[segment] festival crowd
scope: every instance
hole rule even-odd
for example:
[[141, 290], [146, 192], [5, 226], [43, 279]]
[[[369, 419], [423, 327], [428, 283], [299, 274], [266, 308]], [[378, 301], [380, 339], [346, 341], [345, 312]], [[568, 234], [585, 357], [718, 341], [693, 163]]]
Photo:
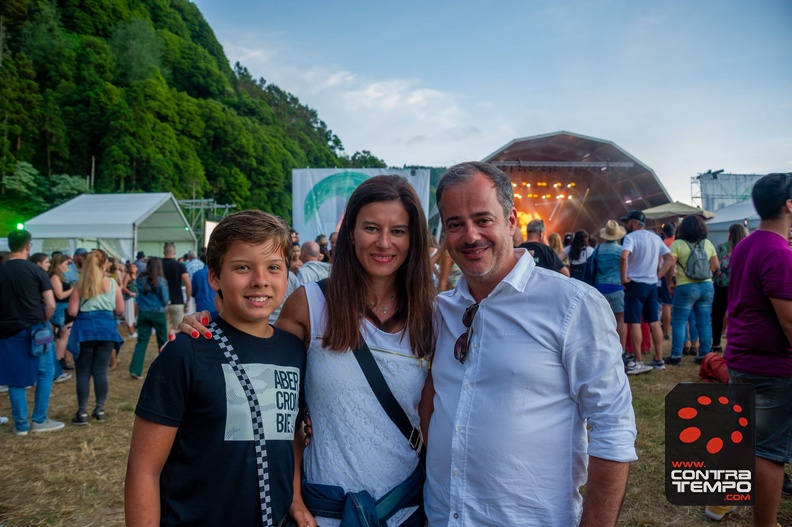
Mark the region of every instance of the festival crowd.
[[[108, 370], [117, 366], [125, 339], [137, 339], [129, 361], [130, 382], [142, 382], [130, 450], [125, 492], [126, 525], [458, 526], [468, 525], [613, 526], [618, 520], [631, 462], [636, 461], [636, 427], [628, 376], [661, 371], [690, 359], [721, 382], [752, 384], [756, 390], [756, 476], [754, 526], [775, 526], [782, 492], [792, 491], [783, 470], [792, 453], [792, 174], [771, 174], [758, 180], [751, 195], [761, 223], [750, 235], [744, 224], [731, 225], [727, 242], [713, 246], [701, 216], [688, 216], [653, 233], [640, 210], [607, 221], [598, 232], [547, 233], [543, 220], [529, 221], [524, 240], [518, 225], [510, 178], [490, 164], [469, 161], [447, 169], [435, 191], [444, 231], [439, 241], [431, 237], [416, 191], [400, 176], [377, 176], [362, 183], [350, 197], [338, 231], [300, 244], [299, 235], [274, 214], [244, 210], [221, 220], [200, 256], [192, 251], [177, 259], [174, 244], [166, 243], [160, 258], [138, 252], [134, 262], [117, 261], [100, 249], [30, 254], [31, 234], [21, 229], [8, 234], [10, 253], [0, 255], [0, 384], [11, 400], [13, 434], [18, 436], [61, 430], [66, 425], [47, 416], [52, 384], [76, 379], [75, 426], [107, 420]], [[153, 334], [161, 351], [145, 372], [146, 349]], [[721, 521], [734, 507], [709, 506], [704, 514]], [[26, 387], [35, 386], [33, 411], [29, 421]]]

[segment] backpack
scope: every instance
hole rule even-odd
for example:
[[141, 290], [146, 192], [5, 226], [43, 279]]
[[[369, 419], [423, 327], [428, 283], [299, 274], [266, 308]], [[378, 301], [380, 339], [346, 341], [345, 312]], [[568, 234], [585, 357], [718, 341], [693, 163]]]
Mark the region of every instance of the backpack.
[[710, 265], [709, 259], [704, 251], [700, 246], [701, 242], [699, 242], [694, 245], [685, 240], [685, 241], [690, 249], [690, 253], [685, 266], [685, 273], [690, 279], [697, 280], [704, 280], [712, 278], [712, 271]]

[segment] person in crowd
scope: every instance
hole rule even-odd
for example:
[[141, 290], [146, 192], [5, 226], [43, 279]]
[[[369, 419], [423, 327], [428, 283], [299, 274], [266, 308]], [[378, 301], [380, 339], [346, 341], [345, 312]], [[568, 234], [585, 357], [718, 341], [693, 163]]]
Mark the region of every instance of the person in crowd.
[[329, 243], [327, 235], [320, 234], [316, 237], [315, 241], [319, 246], [319, 250], [322, 256], [319, 260], [326, 263], [330, 263], [330, 253], [328, 247]]
[[120, 261], [112, 257], [108, 257], [107, 262], [106, 269], [107, 267], [106, 275], [110, 278], [115, 281], [117, 286], [119, 290], [121, 289], [123, 284], [126, 271], [124, 264]]
[[192, 281], [192, 278], [197, 271], [205, 267], [204, 262], [197, 258], [196, 252], [192, 250], [189, 250], [186, 256], [187, 258], [184, 264], [188, 274], [190, 281]]
[[257, 211], [243, 211], [224, 218], [214, 230], [207, 247], [211, 286], [223, 297], [223, 309], [211, 328], [215, 339], [194, 341], [184, 334], [168, 345], [152, 364], [137, 404], [126, 481], [126, 518], [129, 525], [282, 525], [293, 499], [294, 433], [306, 363], [304, 347], [298, 338], [268, 324], [272, 309], [282, 302], [287, 282], [289, 245], [288, 226], [274, 215]]
[[784, 463], [792, 463], [792, 252], [787, 240], [792, 224], [792, 173], [776, 173], [759, 178], [752, 190], [752, 200], [760, 219], [759, 228], [736, 245], [731, 253], [728, 299], [728, 336], [725, 355], [731, 383], [750, 383], [756, 390], [756, 481], [753, 520], [755, 526], [771, 526], [776, 524], [784, 476]]
[[568, 267], [569, 263], [569, 259], [564, 249], [563, 242], [561, 236], [557, 233], [551, 233], [548, 237], [548, 243], [550, 247], [554, 250], [556, 254], [565, 266]]
[[[657, 284], [674, 264], [670, 251], [656, 234], [645, 230], [646, 216], [640, 211], [634, 210], [619, 219], [625, 224], [627, 233], [623, 242], [620, 263], [621, 282], [625, 287], [625, 323], [629, 325], [631, 342], [635, 360], [629, 362], [626, 367], [628, 374], [638, 374], [648, 372], [652, 369], [665, 370], [663, 355], [664, 338], [658, 315], [660, 309], [657, 296]], [[641, 346], [643, 338], [641, 328], [642, 319], [648, 323], [654, 345], [654, 359], [647, 365], [643, 364]], [[658, 266], [661, 258], [662, 264]]]
[[76, 386], [78, 409], [71, 422], [75, 425], [83, 426], [88, 424], [88, 407], [91, 377], [94, 383], [95, 407], [91, 415], [93, 419], [101, 422], [106, 419], [105, 408], [109, 386], [108, 377], [108, 369], [113, 349], [120, 350], [123, 340], [118, 333], [115, 316], [123, 313], [124, 306], [121, 291], [115, 280], [105, 275], [110, 263], [104, 251], [95, 248], [85, 258], [80, 278], [70, 296], [67, 311], [69, 315], [75, 318], [68, 344], [69, 350], [75, 358]]
[[136, 257], [134, 264], [137, 268], [137, 275], [142, 274], [146, 269], [147, 262], [145, 253], [142, 251], [138, 251]]
[[574, 233], [569, 232], [564, 234], [563, 243], [564, 248], [569, 247], [572, 243], [574, 239]]
[[719, 264], [715, 248], [707, 238], [707, 229], [702, 217], [692, 215], [684, 218], [680, 224], [675, 241], [669, 248], [673, 261], [676, 265], [676, 284], [672, 280], [671, 270], [666, 276], [669, 289], [673, 296], [671, 354], [666, 363], [678, 366], [682, 361], [683, 346], [687, 336], [687, 326], [691, 311], [694, 313], [699, 342], [698, 355], [694, 360], [698, 363], [710, 352], [712, 337], [710, 318], [714, 292], [712, 278], [700, 279], [688, 274], [689, 268], [688, 263], [694, 249], [701, 249], [705, 253], [712, 271], [718, 270]]
[[[432, 312], [433, 285], [429, 262], [429, 234], [419, 198], [410, 184], [400, 176], [383, 175], [367, 179], [350, 195], [334, 249], [334, 263], [323, 294], [319, 284], [310, 282], [297, 289], [286, 302], [276, 325], [300, 338], [307, 347], [305, 394], [313, 425], [311, 444], [302, 451], [302, 443], [297, 441], [294, 503], [290, 511], [298, 526], [315, 525], [314, 516], [321, 527], [339, 527], [342, 517], [357, 511], [372, 525], [406, 526], [423, 525], [419, 504], [423, 478], [418, 455], [379, 403], [352, 350], [365, 343], [371, 351], [386, 383], [414, 428], [420, 423], [418, 405], [427, 374], [433, 339]], [[201, 313], [186, 318], [180, 329], [197, 337], [207, 329], [197, 321], [209, 314]], [[419, 433], [415, 429], [411, 444], [420, 449]], [[300, 465], [305, 475], [300, 479]]]
[[[175, 246], [171, 243], [166, 243], [163, 252], [164, 257], [162, 260], [163, 275], [168, 285], [170, 304], [167, 305], [167, 315], [170, 326], [175, 329], [181, 321], [185, 313], [185, 300], [191, 298], [192, 294], [191, 289], [191, 285], [188, 272], [184, 264], [179, 262], [175, 258], [176, 253]], [[182, 284], [185, 289], [185, 293], [182, 292]]]
[[302, 264], [296, 274], [300, 285], [310, 282], [316, 282], [329, 276], [331, 265], [320, 260], [321, 254], [317, 242], [308, 241], [303, 244], [300, 256]]
[[292, 273], [297, 274], [300, 268], [303, 264], [300, 258], [301, 254], [301, 250], [299, 244], [292, 244], [291, 249], [291, 265], [290, 269]]
[[526, 249], [533, 258], [536, 265], [543, 268], [558, 272], [566, 276], [570, 276], [570, 272], [564, 265], [553, 249], [545, 243], [545, 225], [543, 220], [531, 220], [527, 226], [527, 241], [519, 245], [520, 248]]
[[590, 236], [588, 242], [589, 247], [593, 249], [596, 249], [598, 242], [597, 238]]
[[335, 231], [330, 234], [329, 239], [329, 247], [328, 247], [331, 259], [330, 261], [332, 264], [332, 256], [334, 248], [337, 242], [338, 235], [339, 234]]
[[439, 259], [440, 271], [438, 281], [438, 292], [448, 291], [454, 289], [458, 281], [462, 274], [457, 264], [451, 258], [448, 251], [446, 243], [446, 236], [444, 232], [441, 237], [440, 250], [441, 255]]
[[38, 252], [40, 253], [35, 253], [29, 257], [30, 261], [40, 267], [45, 273], [49, 272], [51, 265], [51, 260], [49, 256], [45, 253]]
[[297, 244], [299, 247], [300, 241], [299, 234], [296, 230], [292, 229], [290, 229], [290, 236], [292, 244], [292, 245]]
[[215, 306], [216, 291], [211, 286], [209, 280], [209, 268], [205, 266], [194, 274], [191, 281], [192, 287], [192, 293], [196, 306], [195, 311], [209, 311], [212, 319], [217, 316], [217, 309]]
[[[18, 436], [27, 436], [29, 430], [35, 433], [61, 430], [65, 424], [47, 417], [54, 373], [53, 368], [52, 347], [48, 345], [40, 356], [33, 356], [31, 333], [45, 327], [55, 309], [55, 302], [50, 281], [46, 273], [38, 266], [28, 261], [32, 235], [26, 230], [14, 230], [8, 236], [9, 260], [0, 267], [0, 385], [7, 385], [14, 425], [13, 433]], [[31, 425], [28, 421], [28, 410], [26, 387], [35, 385], [34, 408]]]
[[728, 290], [731, 254], [738, 243], [748, 236], [748, 230], [742, 223], [736, 223], [729, 226], [728, 240], [718, 245], [717, 250], [717, 255], [720, 267], [713, 281], [714, 285], [714, 294], [712, 310], [712, 329], [713, 339], [712, 351], [722, 353], [721, 341], [726, 314], [728, 298]]
[[137, 288], [138, 266], [134, 264], [127, 264], [127, 269], [121, 289], [125, 305], [124, 310], [124, 317], [127, 327], [129, 338], [137, 338], [137, 333], [136, 329], [137, 311], [136, 312], [137, 305], [135, 299], [137, 292]]
[[570, 277], [582, 280], [586, 265], [594, 250], [589, 244], [589, 236], [586, 231], [580, 230], [575, 233], [572, 243], [564, 249], [569, 259], [570, 265]]
[[[510, 178], [491, 164], [472, 162], [450, 167], [438, 184], [436, 195], [451, 257], [457, 262], [463, 274], [454, 291], [437, 296], [437, 344], [427, 391], [434, 390], [433, 411], [428, 434], [426, 508], [430, 526], [471, 525], [525, 526], [616, 525], [626, 485], [630, 462], [635, 460], [635, 424], [630, 388], [623, 368], [614, 318], [604, 297], [584, 283], [538, 267], [526, 251], [512, 248], [511, 238], [517, 221]], [[578, 490], [586, 482], [585, 500]]]
[[85, 258], [88, 252], [85, 248], [77, 248], [73, 255], [72, 260], [66, 273], [64, 273], [64, 278], [73, 286], [77, 284], [82, 267]]
[[[667, 281], [664, 275], [658, 285], [658, 298], [661, 308], [661, 325], [665, 340], [670, 340], [671, 330], [671, 325], [672, 299], [671, 294], [668, 289]], [[662, 229], [661, 237], [666, 247], [670, 248], [676, 237], [676, 226], [671, 222], [663, 224]]]
[[591, 257], [592, 263], [592, 281], [597, 289], [605, 298], [608, 302], [616, 320], [616, 326], [622, 349], [626, 348], [627, 329], [624, 320], [624, 289], [620, 279], [620, 260], [622, 248], [619, 242], [626, 236], [626, 229], [618, 224], [616, 220], [608, 220], [605, 227], [600, 229], [600, 239], [604, 241], [598, 245]]
[[71, 378], [71, 374], [63, 372], [67, 368], [73, 371], [73, 366], [68, 366], [65, 361], [68, 339], [73, 321], [72, 317], [67, 316], [66, 311], [72, 286], [64, 282], [63, 277], [68, 268], [70, 258], [62, 253], [55, 253], [52, 257], [48, 275], [50, 280], [55, 301], [55, 310], [50, 320], [55, 337], [54, 370], [54, 382], [62, 382]]
[[[64, 373], [56, 356], [54, 342], [49, 344], [53, 352], [47, 354], [53, 360], [53, 382], [58, 383], [63, 382], [71, 378], [72, 374]], [[33, 263], [40, 267], [46, 274], [52, 269], [50, 256], [45, 253], [35, 253], [28, 259]], [[54, 336], [55, 333], [55, 329], [52, 321], [55, 316], [55, 312], [48, 322], [50, 323], [52, 330]], [[57, 299], [56, 301], [56, 312], [57, 310]]]
[[166, 316], [166, 309], [170, 301], [170, 295], [167, 281], [164, 277], [163, 264], [161, 259], [152, 256], [148, 262], [146, 271], [137, 277], [137, 292], [136, 301], [138, 305], [138, 315], [137, 324], [138, 338], [129, 367], [130, 378], [137, 380], [142, 379], [146, 350], [151, 337], [152, 329], [155, 331], [158, 348], [162, 347], [168, 339], [168, 322]]
[[0, 251], [0, 265], [1, 265], [8, 261], [10, 257], [10, 252], [8, 251]]

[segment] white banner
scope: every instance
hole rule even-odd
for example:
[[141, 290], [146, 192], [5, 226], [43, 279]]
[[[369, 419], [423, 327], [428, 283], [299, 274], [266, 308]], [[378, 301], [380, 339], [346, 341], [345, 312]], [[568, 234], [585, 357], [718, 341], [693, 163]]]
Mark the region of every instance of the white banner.
[[349, 198], [357, 186], [365, 180], [377, 175], [388, 174], [400, 175], [406, 178], [415, 189], [423, 207], [424, 212], [428, 218], [430, 189], [430, 169], [356, 169], [292, 169], [292, 226], [300, 235], [301, 243], [314, 240], [318, 234], [328, 235], [337, 230]]

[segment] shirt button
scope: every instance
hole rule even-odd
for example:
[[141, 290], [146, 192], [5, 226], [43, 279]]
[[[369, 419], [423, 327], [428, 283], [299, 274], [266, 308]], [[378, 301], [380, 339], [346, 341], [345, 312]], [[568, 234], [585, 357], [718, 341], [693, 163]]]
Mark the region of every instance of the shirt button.
[[479, 346], [475, 343], [472, 345], [473, 349], [477, 349], [478, 347]]
[[470, 384], [468, 383], [467, 382], [464, 386], [465, 390], [470, 390]]
[[458, 425], [455, 428], [456, 431], [459, 432], [461, 431], [462, 427]]
[[461, 470], [457, 469], [453, 471], [455, 476], [459, 476], [460, 475], [460, 471]]
[[454, 513], [453, 516], [456, 520], [457, 519], [459, 518], [459, 514], [458, 513]]

